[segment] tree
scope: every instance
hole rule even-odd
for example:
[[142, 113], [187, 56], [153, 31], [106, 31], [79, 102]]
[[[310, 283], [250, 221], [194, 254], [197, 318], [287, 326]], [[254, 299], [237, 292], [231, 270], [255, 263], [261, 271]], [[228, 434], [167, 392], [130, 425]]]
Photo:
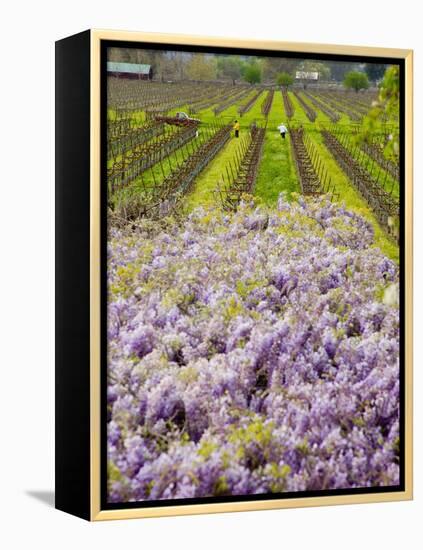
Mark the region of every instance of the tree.
[[331, 73], [331, 79], [340, 82], [344, 80], [346, 73], [351, 71], [360, 69], [360, 64], [351, 62], [350, 61], [346, 62], [336, 62], [330, 61], [326, 63], [330, 69]]
[[365, 73], [357, 71], [351, 71], [345, 75], [344, 84], [346, 88], [354, 89], [357, 92], [362, 89], [367, 89], [369, 86], [369, 81], [367, 76]]
[[370, 63], [366, 63], [364, 69], [370, 81], [377, 81], [382, 79], [385, 73], [387, 67], [388, 66], [384, 64]]
[[152, 50], [148, 59], [139, 61], [142, 63], [150, 64], [152, 68], [153, 72], [153, 78], [159, 80], [163, 80], [164, 76], [165, 66], [163, 62], [164, 60], [163, 52], [156, 50]]
[[131, 62], [131, 50], [124, 48], [119, 48], [113, 47], [108, 49], [108, 61], [117, 62]]
[[361, 134], [357, 138], [358, 142], [372, 142], [374, 136], [388, 134], [388, 140], [384, 148], [384, 153], [386, 157], [394, 161], [398, 162], [400, 149], [399, 144], [400, 139], [399, 130], [399, 110], [400, 90], [399, 69], [399, 65], [391, 65], [386, 71], [380, 87], [378, 99], [363, 121], [362, 130]]
[[193, 80], [214, 80], [216, 77], [216, 65], [213, 58], [207, 57], [203, 54], [194, 54], [188, 63], [186, 70], [189, 78]]
[[298, 60], [293, 58], [282, 58], [273, 57], [269, 58], [263, 58], [261, 63], [263, 79], [268, 80], [275, 81], [279, 73], [286, 72], [284, 73], [293, 74], [298, 64]]
[[172, 73], [172, 79], [179, 80], [184, 80], [186, 76], [186, 68], [187, 64], [193, 55], [184, 52], [174, 51], [168, 51], [170, 61], [171, 59]]
[[220, 78], [228, 78], [232, 80], [233, 84], [235, 84], [235, 81], [241, 77], [241, 73], [242, 63], [239, 57], [231, 56], [219, 56], [217, 60], [217, 73]]
[[175, 69], [171, 59], [170, 58], [166, 53], [162, 56], [160, 68], [160, 72], [159, 76], [156, 71], [155, 75], [162, 81], [167, 80], [171, 80], [174, 78], [175, 74]]
[[285, 72], [280, 72], [277, 76], [276, 82], [278, 85], [286, 88], [293, 84], [294, 80], [294, 78], [289, 74]]
[[250, 83], [251, 84], [256, 84], [261, 82], [262, 75], [261, 70], [261, 69], [258, 63], [251, 63], [253, 64], [249, 64], [244, 68], [243, 72], [243, 76], [245, 81]]

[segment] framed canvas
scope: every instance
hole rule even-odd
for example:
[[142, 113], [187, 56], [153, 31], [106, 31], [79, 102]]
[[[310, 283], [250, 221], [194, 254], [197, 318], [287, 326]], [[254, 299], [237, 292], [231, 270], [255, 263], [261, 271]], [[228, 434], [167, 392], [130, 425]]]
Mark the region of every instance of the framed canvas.
[[402, 500], [412, 499], [412, 51], [406, 50], [90, 30], [56, 42], [56, 508], [89, 520], [99, 520]]

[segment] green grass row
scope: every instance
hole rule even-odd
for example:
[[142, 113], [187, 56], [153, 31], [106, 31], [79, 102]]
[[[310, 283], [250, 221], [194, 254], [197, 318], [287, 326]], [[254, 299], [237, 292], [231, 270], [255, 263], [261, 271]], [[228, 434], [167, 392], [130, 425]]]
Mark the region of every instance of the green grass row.
[[275, 203], [280, 193], [285, 192], [289, 200], [291, 194], [300, 192], [299, 183], [295, 171], [295, 166], [292, 157], [291, 147], [289, 138], [282, 139], [278, 127], [282, 123], [287, 124], [287, 119], [283, 103], [282, 94], [279, 89], [275, 94], [271, 109], [269, 113], [265, 142], [264, 142], [262, 158], [255, 187], [255, 194], [261, 198], [266, 204], [270, 204]]

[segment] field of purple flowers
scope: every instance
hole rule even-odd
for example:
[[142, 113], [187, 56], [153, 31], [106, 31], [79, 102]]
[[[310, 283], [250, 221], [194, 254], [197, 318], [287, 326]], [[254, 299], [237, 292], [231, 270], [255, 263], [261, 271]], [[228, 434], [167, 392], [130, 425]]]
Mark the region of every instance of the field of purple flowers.
[[288, 203], [282, 195], [273, 210], [244, 203], [235, 214], [198, 208], [181, 224], [170, 222], [159, 229], [153, 221], [141, 221], [136, 229], [110, 229], [108, 257], [109, 305], [108, 392], [108, 501], [119, 502], [394, 485], [399, 484], [399, 320], [397, 295], [398, 267], [373, 246], [373, 229], [364, 219], [323, 199]]

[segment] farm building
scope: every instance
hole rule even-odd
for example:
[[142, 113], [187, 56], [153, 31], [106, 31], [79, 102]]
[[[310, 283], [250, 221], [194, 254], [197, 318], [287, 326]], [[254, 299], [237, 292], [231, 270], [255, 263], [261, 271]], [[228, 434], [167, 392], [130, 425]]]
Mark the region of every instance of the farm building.
[[120, 78], [136, 79], [147, 80], [152, 80], [153, 76], [153, 71], [151, 65], [147, 64], [143, 64], [122, 62], [107, 62], [107, 74], [110, 76], [114, 76]]

